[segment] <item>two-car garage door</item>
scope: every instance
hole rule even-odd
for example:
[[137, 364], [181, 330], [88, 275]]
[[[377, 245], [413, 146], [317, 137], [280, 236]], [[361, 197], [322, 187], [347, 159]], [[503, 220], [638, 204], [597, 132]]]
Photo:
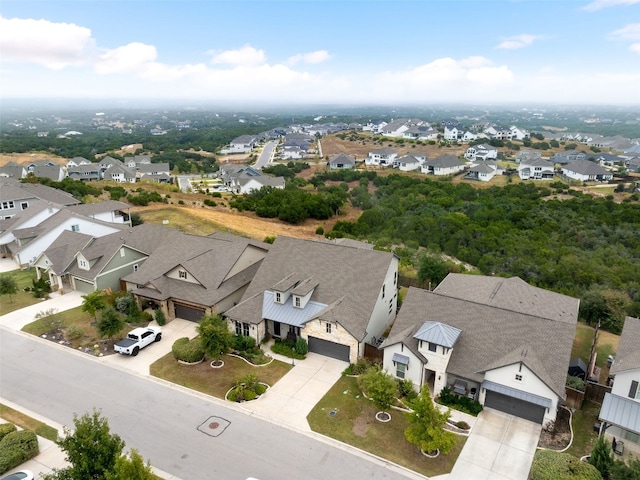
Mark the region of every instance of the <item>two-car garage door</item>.
[[308, 339], [308, 347], [309, 351], [348, 362], [350, 361], [350, 346], [333, 342], [315, 337], [309, 336]]
[[541, 424], [543, 421], [546, 409], [545, 407], [517, 398], [509, 396], [493, 391], [487, 391], [485, 401], [485, 406]]
[[205, 313], [204, 309], [200, 309], [190, 306], [182, 304], [176, 303], [174, 304], [175, 312], [175, 317], [195, 322], [197, 322], [201, 320]]

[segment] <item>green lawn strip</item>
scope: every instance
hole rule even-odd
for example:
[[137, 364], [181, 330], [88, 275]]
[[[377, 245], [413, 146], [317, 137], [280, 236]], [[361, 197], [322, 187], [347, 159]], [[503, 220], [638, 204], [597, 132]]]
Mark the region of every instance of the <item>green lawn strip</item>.
[[9, 295], [4, 295], [0, 297], [0, 315], [4, 315], [13, 311], [41, 302], [41, 299], [34, 297], [33, 292], [25, 292], [24, 287], [32, 287], [32, 280], [36, 278], [35, 271], [33, 270], [16, 270], [0, 274], [3, 276], [11, 276], [15, 279], [18, 289], [17, 293], [9, 297]]
[[589, 401], [585, 401], [581, 410], [576, 410], [573, 414], [573, 419], [572, 423], [574, 435], [573, 442], [567, 453], [579, 457], [585, 456], [590, 454], [594, 445], [598, 435], [593, 429], [594, 423], [598, 422], [598, 417], [600, 409], [600, 404]]
[[[81, 328], [83, 333], [82, 337], [70, 340], [72, 348], [91, 347], [103, 339], [100, 336], [94, 323], [96, 321], [92, 315], [82, 311], [82, 307], [79, 306], [72, 309], [56, 313], [48, 317], [35, 320], [31, 323], [24, 326], [22, 330], [33, 335], [38, 336], [48, 333], [57, 328], [59, 328], [66, 332], [71, 326], [77, 326]], [[118, 334], [114, 336], [113, 340], [116, 341], [124, 337], [128, 331], [136, 326], [126, 324]], [[100, 315], [98, 311], [97, 315], [98, 319]], [[107, 348], [111, 348], [110, 344]], [[105, 345], [102, 345], [103, 350]]]
[[0, 417], [9, 422], [24, 429], [31, 430], [40, 436], [48, 439], [52, 441], [56, 441], [58, 436], [58, 430], [42, 422], [32, 418], [26, 415], [3, 404], [0, 404]]
[[250, 374], [256, 375], [259, 381], [272, 386], [293, 367], [289, 364], [275, 360], [266, 366], [256, 367], [250, 365], [242, 359], [226, 355], [222, 357], [225, 365], [221, 368], [211, 368], [209, 359], [197, 365], [184, 365], [176, 361], [171, 352], [153, 363], [150, 367], [151, 375], [182, 386], [219, 398], [224, 398], [228, 390], [232, 387], [234, 382]]
[[[408, 425], [404, 412], [391, 410], [391, 421], [387, 423], [378, 422], [375, 418], [376, 408], [372, 402], [364, 398], [357, 384], [357, 379], [350, 377], [342, 377], [313, 409], [307, 419], [312, 430], [356, 447], [427, 476], [433, 476], [450, 473], [467, 438], [457, 435], [458, 443], [448, 455], [440, 455], [433, 459], [423, 456], [417, 447], [405, 439], [404, 432]], [[335, 415], [329, 415], [333, 410]]]
[[[580, 357], [587, 365], [589, 361], [594, 332], [595, 328], [582, 323], [577, 324], [572, 351], [572, 358]], [[596, 365], [601, 367], [606, 365], [607, 357], [616, 353], [619, 340], [619, 336], [600, 330], [598, 340], [596, 347], [597, 356]]]

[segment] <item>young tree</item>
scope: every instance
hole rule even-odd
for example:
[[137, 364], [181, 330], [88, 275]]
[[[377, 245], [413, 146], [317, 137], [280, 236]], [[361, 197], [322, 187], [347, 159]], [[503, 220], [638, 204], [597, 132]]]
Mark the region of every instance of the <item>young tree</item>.
[[156, 478], [152, 472], [149, 460], [145, 463], [143, 458], [135, 448], [130, 451], [128, 458], [126, 455], [122, 455], [117, 459], [112, 472], [108, 472], [105, 477], [105, 480], [122, 480], [126, 479], [147, 480], [153, 480]]
[[609, 478], [609, 474], [614, 462], [613, 454], [611, 444], [606, 440], [604, 436], [600, 436], [595, 443], [589, 459], [589, 463], [596, 467], [604, 479]]
[[13, 276], [9, 275], [0, 276], [0, 295], [8, 295], [11, 303], [13, 302], [12, 296], [16, 294], [18, 290], [17, 282]]
[[111, 433], [106, 419], [101, 416], [99, 411], [94, 410], [92, 414], [85, 413], [81, 418], [74, 414], [74, 427], [73, 431], [65, 427], [63, 437], [56, 442], [66, 455], [66, 459], [71, 465], [61, 470], [56, 470], [51, 474], [43, 476], [45, 480], [90, 479], [105, 479], [108, 474], [113, 472], [117, 461], [120, 457], [125, 444], [123, 440], [116, 434]]
[[203, 348], [208, 355], [216, 361], [220, 359], [220, 356], [229, 351], [234, 342], [234, 336], [228, 329], [225, 319], [224, 321], [221, 316], [204, 316], [197, 328], [197, 331], [201, 338]]
[[359, 385], [368, 397], [370, 397], [380, 410], [386, 412], [391, 406], [398, 396], [398, 387], [396, 382], [391, 376], [386, 373], [378, 366], [373, 366], [364, 373], [359, 379]]
[[405, 431], [405, 436], [408, 441], [418, 446], [424, 452], [434, 452], [437, 450], [444, 454], [449, 453], [456, 443], [456, 439], [454, 434], [444, 428], [451, 412], [441, 412], [433, 403], [428, 386], [422, 386], [420, 395], [411, 403], [412, 412], [407, 414], [407, 419], [410, 425]]
[[103, 337], [107, 337], [111, 342], [114, 335], [115, 336], [124, 326], [124, 321], [120, 314], [110, 307], [107, 307], [102, 310], [101, 318], [97, 324], [98, 333]]
[[83, 312], [86, 312], [93, 316], [97, 322], [97, 311], [105, 308], [104, 296], [102, 291], [97, 290], [82, 296], [83, 302], [81, 308]]

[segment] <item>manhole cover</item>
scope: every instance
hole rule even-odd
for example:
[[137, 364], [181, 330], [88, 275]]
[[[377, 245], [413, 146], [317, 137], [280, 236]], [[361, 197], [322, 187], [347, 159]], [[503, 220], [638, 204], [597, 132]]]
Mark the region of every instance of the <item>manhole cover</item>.
[[211, 416], [196, 428], [201, 432], [213, 437], [216, 437], [223, 433], [230, 424], [228, 420], [219, 417]]

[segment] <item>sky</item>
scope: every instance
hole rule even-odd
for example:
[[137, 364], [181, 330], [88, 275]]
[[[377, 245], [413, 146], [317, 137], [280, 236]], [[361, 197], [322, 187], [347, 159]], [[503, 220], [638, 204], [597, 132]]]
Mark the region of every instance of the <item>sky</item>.
[[640, 106], [640, 0], [289, 0], [232, 1], [214, 0], [39, 0], [2, 0], [0, 7], [0, 99], [28, 99], [155, 100], [161, 99], [200, 102], [319, 105], [539, 104]]

